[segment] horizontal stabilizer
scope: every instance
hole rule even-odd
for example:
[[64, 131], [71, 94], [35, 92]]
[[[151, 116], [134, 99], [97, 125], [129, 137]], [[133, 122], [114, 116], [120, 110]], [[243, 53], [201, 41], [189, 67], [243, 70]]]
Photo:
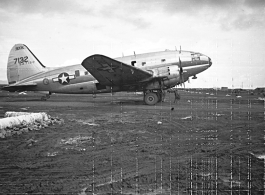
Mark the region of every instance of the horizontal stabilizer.
[[30, 91], [38, 85], [35, 83], [29, 83], [27, 84], [15, 85], [11, 85], [3, 87], [1, 90], [3, 90], [11, 92], [17, 92], [26, 91]]

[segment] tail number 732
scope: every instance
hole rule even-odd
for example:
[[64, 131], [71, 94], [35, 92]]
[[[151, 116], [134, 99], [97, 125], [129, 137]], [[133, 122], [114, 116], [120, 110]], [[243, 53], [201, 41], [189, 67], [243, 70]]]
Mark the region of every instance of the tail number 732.
[[29, 63], [28, 60], [28, 56], [23, 56], [25, 57], [14, 58], [15, 62], [16, 65], [17, 63], [21, 65], [28, 64]]

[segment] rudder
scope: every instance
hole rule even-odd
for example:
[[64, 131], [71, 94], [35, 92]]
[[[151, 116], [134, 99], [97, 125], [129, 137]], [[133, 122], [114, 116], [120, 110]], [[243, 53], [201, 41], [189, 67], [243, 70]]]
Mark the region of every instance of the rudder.
[[18, 44], [14, 45], [10, 52], [8, 59], [7, 68], [7, 74], [8, 82], [9, 84], [13, 84], [26, 78], [34, 75], [41, 72], [45, 71], [45, 67], [36, 57], [29, 49], [26, 45], [22, 44]]

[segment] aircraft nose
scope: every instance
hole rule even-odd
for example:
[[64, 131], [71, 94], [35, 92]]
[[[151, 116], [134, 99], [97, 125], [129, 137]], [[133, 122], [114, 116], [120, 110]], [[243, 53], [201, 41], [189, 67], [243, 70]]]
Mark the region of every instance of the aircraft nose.
[[213, 65], [212, 64], [212, 61], [210, 57], [208, 57], [209, 66]]

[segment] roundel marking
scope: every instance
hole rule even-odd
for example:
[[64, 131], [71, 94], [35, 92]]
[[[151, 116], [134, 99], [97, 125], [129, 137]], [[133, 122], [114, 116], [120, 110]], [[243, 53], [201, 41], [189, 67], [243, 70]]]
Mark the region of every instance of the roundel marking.
[[43, 84], [46, 85], [48, 85], [49, 84], [49, 80], [46, 78], [43, 79]]
[[70, 81], [69, 74], [64, 72], [64, 73], [59, 74], [58, 79], [59, 83], [63, 85], [67, 85]]

